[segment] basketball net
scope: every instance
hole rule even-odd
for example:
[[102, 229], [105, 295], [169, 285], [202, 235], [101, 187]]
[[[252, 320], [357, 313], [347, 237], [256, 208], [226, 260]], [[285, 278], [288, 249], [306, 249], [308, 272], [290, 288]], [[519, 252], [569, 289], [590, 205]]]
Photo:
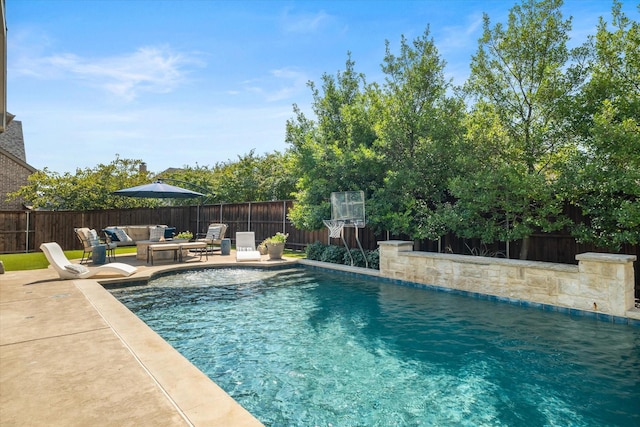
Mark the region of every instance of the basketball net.
[[328, 227], [329, 231], [329, 236], [332, 238], [340, 238], [344, 225], [344, 221], [338, 220], [323, 220], [324, 224]]

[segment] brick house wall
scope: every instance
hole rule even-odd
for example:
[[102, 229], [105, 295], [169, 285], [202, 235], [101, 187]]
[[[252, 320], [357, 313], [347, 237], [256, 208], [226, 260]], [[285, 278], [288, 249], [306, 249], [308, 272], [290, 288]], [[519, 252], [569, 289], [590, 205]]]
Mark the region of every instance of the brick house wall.
[[22, 123], [13, 119], [7, 127], [6, 131], [0, 135], [0, 210], [23, 210], [23, 200], [15, 200], [7, 201], [7, 195], [18, 190], [23, 186], [27, 184], [27, 178], [37, 170], [26, 162], [22, 129]]

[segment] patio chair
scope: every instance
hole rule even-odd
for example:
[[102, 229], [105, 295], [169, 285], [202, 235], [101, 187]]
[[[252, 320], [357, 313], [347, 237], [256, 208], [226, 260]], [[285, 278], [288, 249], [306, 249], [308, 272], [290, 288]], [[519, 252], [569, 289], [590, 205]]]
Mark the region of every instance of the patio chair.
[[236, 232], [236, 261], [261, 261], [261, 256], [260, 251], [256, 250], [255, 239], [255, 232]]
[[102, 230], [104, 237], [104, 241], [106, 245], [106, 256], [108, 260], [108, 262], [114, 262], [116, 258], [116, 255], [115, 250], [117, 247], [117, 243], [112, 241], [111, 238], [110, 234], [108, 233], [104, 230]]
[[[207, 250], [220, 250], [223, 238], [227, 229], [227, 225], [222, 223], [214, 223], [209, 225], [205, 238], [197, 238], [195, 242], [203, 242], [207, 243]], [[218, 246], [218, 249], [214, 248], [214, 244]]]
[[97, 274], [101, 273], [116, 274], [116, 275], [129, 276], [136, 272], [138, 268], [122, 263], [111, 263], [90, 269], [80, 264], [74, 264], [69, 261], [60, 246], [56, 242], [42, 243], [40, 247], [49, 262], [58, 273], [61, 279], [83, 279], [92, 277]]
[[92, 255], [95, 247], [99, 245], [105, 245], [106, 253], [110, 262], [115, 256], [115, 249], [118, 245], [110, 240], [104, 242], [101, 242], [95, 229], [91, 229], [84, 227], [80, 228], [74, 228], [74, 231], [77, 237], [83, 246], [83, 254], [80, 263], [81, 264], [86, 260], [87, 262]]
[[82, 257], [80, 263], [81, 265], [86, 259], [87, 263], [93, 252], [93, 248], [100, 243], [97, 235], [93, 236], [89, 228], [84, 227], [80, 228], [74, 228], [74, 231], [78, 239], [83, 247], [83, 252]]

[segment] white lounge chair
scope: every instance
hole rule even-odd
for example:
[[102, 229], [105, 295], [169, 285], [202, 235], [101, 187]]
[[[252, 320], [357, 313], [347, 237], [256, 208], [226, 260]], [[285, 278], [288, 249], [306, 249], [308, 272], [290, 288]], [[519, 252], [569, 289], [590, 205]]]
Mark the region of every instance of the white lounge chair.
[[255, 232], [236, 232], [236, 261], [261, 261], [261, 256], [260, 252], [256, 250], [255, 239]]
[[60, 246], [56, 242], [42, 243], [40, 247], [49, 262], [54, 268], [62, 279], [82, 279], [89, 278], [99, 273], [116, 274], [125, 276], [129, 276], [137, 271], [137, 268], [123, 263], [113, 263], [107, 264], [90, 269], [80, 264], [74, 264], [69, 261]]

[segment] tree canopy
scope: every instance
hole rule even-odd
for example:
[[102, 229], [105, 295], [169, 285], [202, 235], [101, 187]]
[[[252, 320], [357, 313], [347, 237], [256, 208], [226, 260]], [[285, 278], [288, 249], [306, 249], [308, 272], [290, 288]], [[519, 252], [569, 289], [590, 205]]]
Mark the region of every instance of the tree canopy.
[[[348, 57], [346, 71], [334, 77], [324, 74], [322, 92], [310, 83], [314, 97], [313, 108], [317, 121], [306, 117], [294, 106], [296, 117], [287, 123], [287, 138], [297, 166], [298, 203], [289, 217], [300, 228], [321, 228], [321, 219], [329, 218], [329, 196], [332, 191], [364, 190], [367, 196], [367, 223], [377, 231], [387, 230], [416, 239], [435, 239], [449, 232], [488, 243], [522, 240], [520, 257], [527, 259], [528, 239], [535, 232], [569, 228], [579, 240], [617, 249], [623, 243], [638, 243], [640, 230], [640, 170], [638, 68], [638, 23], [624, 16], [619, 2], [613, 2], [611, 31], [602, 17], [596, 33], [586, 45], [570, 51], [567, 46], [572, 22], [561, 15], [562, 0], [524, 0], [511, 9], [506, 24], [493, 24], [486, 14], [483, 20], [483, 33], [471, 62], [471, 74], [463, 88], [453, 88], [444, 78], [444, 65], [428, 32], [410, 42], [402, 36], [398, 53], [394, 53], [388, 42], [383, 63], [384, 85], [366, 84], [364, 75], [355, 72], [355, 63]], [[564, 213], [572, 203], [586, 218], [572, 223]]]
[[587, 221], [575, 224], [572, 231], [580, 241], [592, 242], [616, 250], [624, 243], [638, 244], [640, 240], [640, 23], [630, 20], [621, 10], [621, 3], [617, 1], [613, 3], [611, 28], [602, 17], [595, 36], [591, 36], [584, 48], [588, 59], [586, 66], [581, 64], [575, 67], [585, 67], [590, 77], [576, 97], [572, 106], [575, 112], [573, 132], [579, 137], [580, 147], [565, 164], [562, 179], [564, 186], [564, 197], [581, 210]]
[[140, 160], [122, 159], [117, 154], [115, 160], [108, 164], [100, 164], [93, 168], [77, 169], [75, 174], [67, 173], [61, 174], [44, 169], [33, 174], [28, 178], [28, 184], [15, 193], [11, 193], [8, 197], [20, 197], [28, 201], [35, 209], [62, 210], [85, 210], [113, 208], [151, 207], [159, 205], [159, 200], [131, 198], [113, 195], [112, 192], [125, 188], [146, 184], [150, 182], [151, 174], [140, 166], [144, 163]]

